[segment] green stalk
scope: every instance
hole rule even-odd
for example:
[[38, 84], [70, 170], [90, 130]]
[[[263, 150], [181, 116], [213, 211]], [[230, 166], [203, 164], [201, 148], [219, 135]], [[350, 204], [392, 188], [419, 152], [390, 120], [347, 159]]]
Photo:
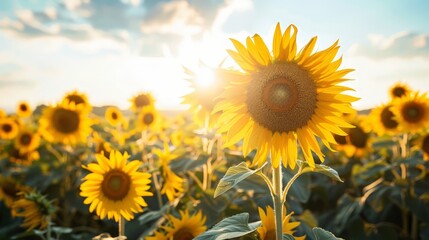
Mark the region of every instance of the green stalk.
[[120, 237], [125, 236], [125, 220], [123, 216], [120, 216], [118, 225], [119, 229], [118, 230], [119, 234], [117, 235], [119, 235], [119, 239], [123, 239]]
[[272, 168], [273, 172], [273, 181], [274, 193], [272, 194], [274, 206], [275, 221], [276, 231], [276, 240], [282, 240], [282, 219], [283, 203], [281, 197], [282, 199], [282, 176], [281, 165], [276, 168], [274, 167]]

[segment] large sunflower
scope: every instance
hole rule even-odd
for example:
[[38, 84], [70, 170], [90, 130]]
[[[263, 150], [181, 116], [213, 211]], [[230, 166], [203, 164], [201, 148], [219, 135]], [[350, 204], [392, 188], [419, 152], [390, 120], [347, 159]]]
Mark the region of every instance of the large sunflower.
[[168, 144], [164, 143], [164, 152], [159, 149], [152, 149], [153, 153], [157, 155], [159, 159], [159, 164], [164, 182], [161, 190], [161, 194], [166, 194], [167, 198], [172, 201], [182, 193], [184, 192], [184, 186], [183, 188], [184, 179], [175, 174], [171, 169], [169, 163], [174, 159], [178, 157], [178, 154], [170, 153], [169, 149]]
[[192, 240], [206, 230], [207, 227], [205, 225], [206, 217], [202, 215], [202, 212], [200, 211], [194, 215], [189, 215], [189, 213], [186, 209], [185, 211], [180, 211], [180, 218], [177, 218], [172, 215], [167, 216], [171, 225], [162, 227], [163, 231], [157, 231], [154, 236], [150, 236], [145, 238], [147, 240]]
[[25, 228], [29, 231], [36, 228], [39, 229], [44, 229], [48, 226], [49, 222], [56, 210], [51, 201], [47, 200], [45, 196], [33, 192], [31, 193], [21, 193], [22, 196], [23, 197], [16, 201], [12, 205], [12, 217], [23, 217], [24, 221], [21, 226]]
[[[274, 209], [267, 205], [267, 210], [265, 213], [262, 208], [258, 208], [259, 214], [261, 221], [262, 225], [256, 229], [261, 240], [275, 240], [276, 238], [275, 220]], [[286, 216], [286, 209], [283, 205], [282, 228], [283, 234], [287, 234], [292, 235], [294, 234], [295, 230], [300, 224], [300, 222], [292, 222], [291, 220], [292, 212]], [[305, 239], [305, 235], [301, 237], [295, 237], [295, 239], [301, 240]]]
[[319, 137], [326, 146], [330, 148], [330, 144], [336, 143], [333, 134], [346, 135], [342, 128], [353, 127], [341, 118], [341, 113], [354, 112], [350, 103], [358, 99], [341, 93], [351, 88], [336, 85], [347, 80], [345, 76], [351, 69], [338, 70], [342, 59], [334, 60], [339, 48], [337, 41], [327, 49], [313, 53], [317, 37], [313, 37], [301, 51], [297, 52], [296, 40], [297, 28], [293, 25], [289, 26], [283, 34], [278, 23], [274, 35], [272, 56], [260, 35], [255, 34], [253, 38], [247, 37], [246, 42], [247, 47], [235, 40], [231, 39], [237, 51], [228, 51], [231, 56], [246, 73], [236, 76], [225, 89], [222, 96], [224, 99], [217, 104], [214, 111], [223, 111], [219, 119], [221, 123], [220, 132], [226, 132], [226, 147], [243, 139], [243, 153], [246, 157], [254, 148], [258, 150], [253, 160], [253, 164], [262, 165], [266, 160], [267, 154], [271, 153], [273, 166], [278, 168], [281, 158], [284, 166], [295, 167], [296, 162], [298, 141], [304, 156], [310, 166], [314, 166], [313, 151], [322, 162], [325, 158], [315, 137]]
[[150, 185], [150, 173], [139, 172], [138, 169], [141, 165], [141, 161], [136, 160], [126, 163], [129, 156], [126, 152], [122, 155], [119, 151], [111, 151], [109, 160], [103, 154], [96, 154], [97, 163], [92, 163], [83, 167], [92, 172], [83, 178], [83, 182], [80, 187], [81, 191], [80, 195], [86, 198], [83, 204], [90, 204], [89, 211], [92, 212], [96, 209], [96, 214], [102, 219], [106, 217], [110, 219], [114, 218], [117, 223], [120, 217], [124, 217], [128, 221], [134, 218], [133, 213], [142, 212], [142, 207], [148, 206], [143, 197], [154, 195], [149, 191]]
[[27, 117], [31, 115], [32, 113], [31, 107], [30, 107], [29, 103], [25, 101], [22, 101], [18, 103], [16, 112], [18, 116], [23, 117]]
[[406, 96], [407, 96], [412, 92], [408, 85], [404, 83], [398, 82], [391, 86], [389, 90], [389, 94], [392, 100], [393, 99], [400, 98]]
[[81, 109], [87, 112], [90, 112], [92, 109], [92, 107], [88, 100], [88, 98], [86, 94], [78, 91], [76, 90], [66, 93], [65, 96], [63, 98], [63, 102], [65, 102], [67, 104], [81, 105]]
[[118, 108], [114, 107], [108, 107], [105, 112], [105, 117], [108, 122], [113, 126], [117, 126], [121, 123], [122, 123], [124, 119], [123, 120], [123, 115], [121, 111]]
[[370, 127], [378, 136], [382, 136], [386, 134], [391, 135], [398, 133], [399, 125], [397, 121], [396, 121], [393, 113], [390, 109], [392, 105], [390, 103], [388, 104], [383, 104], [371, 110], [370, 114], [369, 115], [369, 121], [366, 125]]
[[65, 144], [74, 144], [80, 142], [85, 142], [91, 130], [90, 125], [91, 124], [90, 120], [83, 109], [83, 105], [63, 102], [54, 107], [49, 106], [44, 110], [41, 118], [39, 121], [39, 128], [42, 135], [45, 139], [51, 142], [61, 142]]
[[23, 128], [23, 130], [22, 128], [14, 141], [15, 148], [18, 149], [20, 154], [24, 154], [33, 151], [39, 147], [40, 143], [40, 137], [38, 133], [34, 133], [33, 131]]
[[149, 93], [139, 93], [131, 98], [130, 100], [131, 104], [131, 108], [133, 112], [137, 112], [143, 108], [143, 107], [154, 106], [154, 100], [153, 96]]
[[420, 131], [429, 126], [429, 99], [426, 93], [422, 94], [418, 92], [414, 92], [414, 93], [404, 97], [395, 99], [391, 108], [391, 110], [395, 116], [395, 120], [398, 121], [401, 130], [405, 132], [412, 132], [412, 133]]
[[9, 117], [5, 117], [7, 118], [0, 118], [0, 139], [12, 139], [17, 136], [17, 135], [19, 131], [19, 127], [17, 123], [14, 118]]

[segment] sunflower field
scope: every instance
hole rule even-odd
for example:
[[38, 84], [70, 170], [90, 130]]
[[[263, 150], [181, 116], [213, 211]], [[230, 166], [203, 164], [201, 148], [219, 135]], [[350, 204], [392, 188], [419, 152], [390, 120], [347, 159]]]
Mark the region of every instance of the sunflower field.
[[192, 91], [183, 97], [183, 103], [189, 106], [189, 111], [171, 114], [156, 109], [156, 100], [150, 92], [138, 92], [129, 100], [129, 109], [124, 110], [114, 106], [100, 107], [92, 106], [86, 93], [76, 90], [68, 92], [56, 104], [37, 106], [25, 101], [19, 102], [15, 112], [0, 111], [0, 239], [96, 239], [197, 240], [246, 239], [262, 240], [299, 239], [321, 240], [328, 239], [429, 239], [429, 104], [427, 93], [412, 89], [405, 82], [396, 82], [386, 94], [391, 100], [365, 112], [352, 109], [352, 103], [359, 99], [347, 85], [348, 75], [354, 69], [342, 69], [338, 41], [325, 49], [316, 50], [317, 37], [311, 38], [305, 46], [296, 46], [297, 26], [291, 25], [283, 30], [278, 23], [274, 31], [271, 50], [258, 34], [247, 38], [245, 43], [232, 39], [233, 50], [226, 50], [240, 68], [207, 68], [215, 75], [215, 82], [208, 86], [198, 85], [196, 70], [183, 68]]

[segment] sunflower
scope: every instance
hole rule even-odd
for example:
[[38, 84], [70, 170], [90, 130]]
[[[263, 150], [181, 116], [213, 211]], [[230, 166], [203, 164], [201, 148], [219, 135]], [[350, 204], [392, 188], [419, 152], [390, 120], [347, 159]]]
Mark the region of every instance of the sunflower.
[[158, 125], [158, 114], [154, 107], [143, 107], [139, 112], [137, 119], [137, 123], [136, 125], [137, 129], [141, 130], [141, 131], [149, 129], [153, 129], [157, 127]]
[[[267, 209], [266, 214], [262, 208], [258, 208], [259, 214], [262, 224], [261, 226], [257, 228], [257, 231], [261, 240], [275, 240], [276, 238], [275, 220], [274, 209], [267, 205]], [[292, 235], [294, 234], [295, 230], [300, 224], [300, 222], [292, 222], [291, 220], [292, 212], [286, 216], [286, 209], [283, 205], [283, 217], [282, 228], [283, 234], [287, 234]], [[295, 239], [301, 240], [305, 239], [305, 235], [301, 237], [295, 237]]]
[[113, 150], [111, 144], [103, 139], [97, 132], [94, 132], [94, 136], [93, 138], [95, 146], [95, 153], [98, 154], [102, 154], [107, 158], [109, 158], [110, 154], [111, 151]]
[[348, 130], [348, 136], [346, 136], [346, 140], [347, 144], [343, 145], [342, 149], [348, 157], [352, 157], [352, 156], [360, 158], [368, 154], [371, 150], [371, 140], [370, 133], [362, 126], [365, 121], [362, 116], [357, 118], [354, 122], [350, 123], [355, 127]]
[[23, 192], [29, 192], [31, 189], [28, 187], [21, 184], [15, 179], [11, 177], [5, 177], [2, 175], [0, 175], [0, 201], [3, 201], [7, 207], [11, 208], [14, 201], [16, 201], [19, 197], [18, 193]]
[[171, 226], [166, 226], [162, 227], [162, 231], [156, 231], [154, 236], [150, 236], [145, 238], [147, 240], [171, 240], [169, 239], [178, 240], [191, 240], [193, 239], [205, 231], [207, 227], [205, 225], [206, 217], [202, 215], [202, 211], [198, 211], [195, 215], [190, 216], [188, 210], [180, 211], [180, 218], [177, 218], [172, 215], [167, 215], [167, 220], [168, 218]]
[[66, 95], [63, 98], [62, 102], [64, 102], [67, 104], [81, 105], [80, 109], [84, 110], [86, 112], [90, 112], [92, 109], [92, 107], [88, 100], [87, 95], [84, 93], [83, 93], [76, 90], [64, 94]]
[[164, 145], [164, 152], [159, 149], [153, 149], [152, 152], [157, 155], [159, 159], [159, 163], [164, 181], [163, 186], [161, 190], [161, 194], [166, 194], [167, 198], [172, 201], [176, 198], [182, 193], [184, 192], [184, 186], [183, 188], [184, 179], [178, 176], [171, 170], [170, 165], [171, 160], [176, 158], [180, 155], [170, 153], [169, 148], [167, 142]]
[[7, 117], [5, 118], [0, 118], [0, 139], [12, 139], [16, 137], [19, 131], [19, 127], [16, 121], [11, 117]]
[[117, 126], [124, 121], [122, 113], [118, 108], [114, 107], [108, 107], [105, 112], [105, 117], [108, 122], [113, 126]]
[[369, 115], [369, 122], [365, 125], [371, 128], [378, 136], [382, 136], [386, 134], [391, 135], [398, 133], [398, 129], [399, 125], [397, 121], [396, 122], [395, 117], [391, 109], [392, 103], [387, 103], [389, 104], [383, 104], [371, 110], [370, 114]]
[[44, 229], [48, 226], [49, 222], [56, 210], [51, 201], [47, 200], [45, 196], [41, 195], [38, 193], [33, 192], [31, 193], [21, 193], [22, 198], [16, 201], [12, 205], [12, 217], [23, 217], [24, 221], [21, 226], [25, 228], [29, 231], [36, 228], [39, 229]]
[[124, 217], [128, 221], [134, 218], [133, 213], [142, 212], [142, 207], [148, 206], [143, 197], [154, 195], [149, 191], [150, 185], [150, 174], [137, 171], [141, 164], [141, 161], [136, 160], [126, 163], [129, 156], [126, 152], [122, 155], [119, 151], [111, 151], [109, 160], [103, 154], [96, 154], [97, 164], [93, 163], [83, 167], [92, 172], [83, 178], [83, 182], [80, 187], [81, 191], [80, 195], [86, 198], [83, 204], [90, 204], [89, 211], [92, 212], [96, 209], [96, 214], [102, 219], [107, 216], [110, 219], [114, 218], [117, 223], [120, 217]]
[[65, 144], [75, 144], [78, 142], [84, 142], [89, 134], [91, 130], [90, 125], [91, 124], [90, 120], [84, 112], [82, 104], [75, 105], [74, 103], [69, 103], [63, 102], [53, 107], [49, 106], [43, 111], [41, 119], [39, 121], [39, 128], [42, 136], [47, 140], [51, 142], [61, 142]]
[[185, 73], [189, 78], [185, 79], [189, 82], [193, 91], [184, 96], [182, 103], [190, 106], [190, 110], [193, 114], [194, 118], [199, 125], [204, 125], [207, 117], [210, 116], [210, 120], [207, 126], [212, 127], [217, 121], [218, 114], [209, 116], [218, 100], [218, 96], [222, 93], [226, 81], [235, 76], [236, 72], [219, 69], [212, 69], [204, 66], [198, 71], [194, 72], [186, 68], [184, 69]]
[[18, 116], [23, 117], [27, 117], [31, 115], [32, 113], [32, 111], [28, 102], [24, 101], [21, 101], [20, 103], [19, 101], [16, 112]]
[[297, 28], [293, 25], [289, 26], [283, 34], [278, 23], [274, 35], [272, 56], [259, 35], [255, 34], [253, 38], [248, 37], [246, 41], [247, 47], [235, 40], [231, 39], [237, 51], [228, 51], [231, 56], [246, 73], [234, 77], [226, 87], [222, 95], [223, 99], [215, 106], [214, 112], [222, 111], [219, 132], [226, 132], [225, 147], [229, 146], [243, 139], [243, 153], [246, 157], [253, 149], [258, 149], [252, 164], [262, 165], [266, 160], [267, 154], [271, 153], [273, 167], [278, 168], [281, 159], [284, 166], [289, 166], [293, 169], [296, 163], [298, 141], [304, 156], [310, 166], [314, 167], [313, 151], [323, 162], [324, 157], [316, 138], [317, 136], [329, 149], [331, 144], [336, 144], [333, 134], [346, 135], [342, 128], [353, 127], [343, 119], [340, 114], [354, 112], [350, 103], [358, 99], [341, 93], [351, 88], [336, 85], [347, 80], [344, 75], [354, 70], [348, 69], [338, 70], [342, 59], [334, 60], [339, 48], [337, 41], [329, 48], [312, 54], [317, 38], [313, 37], [301, 51], [297, 52], [296, 40]]
[[429, 126], [429, 99], [426, 93], [422, 94], [416, 92], [404, 97], [395, 99], [391, 108], [391, 110], [395, 116], [395, 119], [399, 124], [401, 130], [407, 132], [412, 132], [412, 133], [420, 131]]
[[131, 98], [130, 101], [132, 105], [131, 106], [132, 111], [135, 112], [139, 112], [143, 107], [154, 106], [154, 99], [150, 93], [139, 93]]
[[389, 94], [392, 100], [393, 99], [400, 98], [409, 95], [411, 92], [411, 90], [407, 84], [399, 82], [398, 82], [389, 88]]
[[17, 136], [14, 141], [15, 147], [17, 149], [18, 149], [20, 154], [24, 154], [33, 151], [39, 147], [40, 143], [40, 138], [39, 134], [24, 128], [19, 131], [19, 132]]
[[20, 151], [20, 149], [19, 149], [14, 146], [10, 147], [8, 152], [9, 156], [9, 161], [15, 163], [24, 165], [28, 166], [32, 164], [32, 162], [37, 160], [40, 159], [40, 155], [38, 151], [34, 150], [29, 151], [22, 153]]

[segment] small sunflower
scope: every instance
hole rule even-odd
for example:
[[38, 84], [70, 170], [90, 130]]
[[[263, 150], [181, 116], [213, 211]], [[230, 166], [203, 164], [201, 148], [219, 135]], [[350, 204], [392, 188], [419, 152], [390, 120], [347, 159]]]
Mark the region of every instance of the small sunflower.
[[180, 211], [180, 218], [177, 218], [172, 215], [168, 215], [167, 218], [169, 221], [170, 225], [162, 227], [162, 231], [156, 231], [154, 236], [150, 236], [145, 238], [147, 240], [171, 240], [169, 239], [177, 240], [175, 239], [184, 240], [191, 240], [193, 239], [205, 231], [207, 227], [205, 225], [206, 217], [202, 215], [201, 210], [194, 215], [189, 215], [188, 209], [184, 211]]
[[130, 101], [132, 105], [131, 106], [132, 111], [135, 112], [139, 112], [143, 107], [147, 107], [154, 106], [154, 100], [153, 96], [149, 93], [139, 93], [131, 98]]
[[278, 168], [281, 159], [284, 166], [288, 166], [293, 169], [296, 165], [298, 141], [304, 156], [310, 166], [314, 167], [313, 151], [321, 161], [325, 159], [318, 142], [317, 137], [330, 149], [330, 144], [336, 144], [333, 134], [347, 135], [343, 128], [353, 127], [341, 117], [341, 113], [349, 113], [354, 112], [350, 103], [358, 99], [341, 93], [352, 89], [337, 85], [348, 80], [345, 75], [354, 70], [348, 69], [339, 70], [342, 59], [334, 60], [339, 49], [338, 42], [324, 50], [313, 53], [317, 37], [313, 37], [303, 49], [297, 52], [296, 40], [297, 28], [293, 25], [289, 26], [283, 34], [278, 23], [274, 34], [272, 55], [261, 37], [256, 33], [253, 38], [247, 37], [246, 42], [247, 47], [235, 40], [231, 40], [237, 51], [228, 51], [230, 55], [246, 73], [234, 77], [226, 87], [222, 95], [222, 99], [215, 107], [215, 112], [221, 111], [219, 132], [226, 132], [225, 147], [229, 146], [243, 139], [243, 155], [247, 156], [253, 149], [258, 149], [252, 164], [262, 165], [266, 161], [266, 157], [271, 153], [273, 167]]
[[44, 229], [48, 226], [49, 222], [56, 210], [52, 202], [48, 200], [45, 196], [41, 195], [38, 193], [33, 192], [31, 193], [22, 193], [22, 198], [16, 201], [12, 205], [12, 217], [23, 217], [24, 221], [21, 226], [25, 228], [29, 231], [36, 228], [39, 229]]
[[122, 113], [118, 108], [114, 107], [108, 107], [105, 112], [105, 117], [108, 122], [113, 126], [117, 126], [124, 121]]
[[91, 131], [90, 124], [91, 124], [90, 120], [85, 113], [81, 104], [76, 105], [73, 103], [69, 103], [63, 102], [54, 107], [49, 106], [45, 109], [43, 111], [41, 119], [39, 121], [39, 128], [42, 136], [47, 140], [51, 142], [61, 142], [65, 144], [75, 144], [79, 142], [85, 142], [87, 137]]
[[[268, 205], [266, 213], [262, 208], [258, 208], [259, 214], [262, 224], [261, 226], [257, 228], [257, 231], [261, 240], [275, 240], [276, 238], [275, 219], [274, 210]], [[282, 228], [283, 234], [287, 234], [292, 235], [294, 234], [295, 230], [300, 224], [300, 222], [292, 222], [291, 220], [292, 212], [286, 216], [286, 209], [283, 205], [283, 217]], [[301, 240], [305, 239], [305, 235], [301, 237], [295, 237], [295, 239]]]
[[96, 214], [103, 220], [106, 216], [109, 220], [113, 218], [118, 223], [120, 216], [124, 217], [128, 221], [134, 218], [133, 213], [142, 212], [142, 207], [148, 206], [143, 197], [154, 195], [149, 191], [150, 185], [150, 174], [137, 171], [141, 164], [141, 161], [136, 160], [126, 163], [129, 156], [126, 152], [122, 155], [119, 151], [112, 151], [110, 154], [110, 159], [108, 159], [101, 154], [96, 154], [97, 163], [92, 163], [83, 167], [91, 172], [83, 178], [83, 182], [80, 187], [81, 191], [80, 195], [86, 198], [83, 204], [90, 204], [89, 211], [92, 212], [96, 209]]
[[412, 132], [412, 133], [420, 131], [429, 126], [429, 99], [426, 93], [422, 94], [416, 92], [407, 96], [394, 100], [391, 110], [395, 116], [395, 120], [399, 123], [401, 130], [405, 132]]
[[407, 84], [399, 82], [398, 82], [389, 88], [389, 94], [392, 100], [393, 99], [400, 98], [409, 95], [411, 92], [411, 90]]
[[398, 133], [399, 123], [395, 120], [395, 116], [391, 110], [391, 103], [388, 104], [383, 104], [371, 110], [368, 124], [365, 125], [369, 126], [378, 136], [382, 136], [386, 134], [391, 135]]
[[92, 109], [92, 107], [88, 100], [87, 95], [84, 93], [75, 90], [65, 94], [62, 101], [66, 103], [67, 104], [81, 105], [80, 109], [84, 110], [86, 112], [90, 112]]
[[347, 143], [344, 147], [343, 145], [343, 150], [349, 158], [350, 157], [354, 156], [360, 158], [364, 156], [370, 152], [371, 150], [371, 140], [370, 133], [366, 131], [362, 125], [363, 121], [364, 120], [360, 119], [351, 124], [355, 127], [348, 130], [348, 136], [346, 136], [347, 142]]
[[19, 127], [17, 123], [14, 119], [10, 117], [5, 117], [7, 118], [0, 118], [0, 139], [12, 139], [16, 137], [19, 131]]
[[31, 189], [28, 187], [21, 184], [15, 179], [11, 177], [5, 177], [2, 175], [0, 175], [0, 201], [3, 201], [7, 207], [11, 208], [13, 203], [13, 202], [19, 199], [19, 194], [17, 193], [24, 192], [29, 192]]
[[38, 133], [34, 133], [34, 132], [28, 129], [24, 128], [20, 130], [18, 135], [17, 136], [14, 141], [15, 147], [17, 149], [18, 149], [20, 154], [24, 154], [33, 151], [39, 147], [40, 143], [40, 137]]
[[14, 146], [10, 147], [8, 152], [9, 156], [9, 161], [13, 163], [29, 166], [30, 165], [35, 161], [40, 159], [40, 155], [38, 151], [34, 150], [23, 153], [20, 152], [20, 149], [18, 149]]
[[100, 154], [103, 153], [103, 155], [107, 158], [109, 158], [110, 154], [110, 153], [113, 149], [110, 143], [106, 141], [96, 132], [94, 132], [94, 136], [95, 152], [96, 154]]
[[158, 125], [158, 117], [159, 117], [158, 113], [154, 107], [145, 107], [140, 110], [140, 111], [137, 118], [137, 123], [136, 125], [137, 129], [141, 130], [141, 131], [149, 129], [156, 129]]
[[161, 194], [166, 194], [167, 198], [172, 201], [176, 198], [182, 193], [184, 192], [184, 186], [183, 188], [184, 179], [175, 174], [171, 169], [169, 163], [180, 155], [170, 153], [169, 149], [168, 144], [164, 143], [164, 152], [159, 149], [152, 149], [153, 153], [159, 157], [159, 164], [164, 182], [161, 190]]
[[31, 107], [30, 107], [29, 103], [25, 101], [21, 101], [20, 103], [19, 101], [16, 112], [18, 116], [23, 117], [29, 117], [32, 113]]

